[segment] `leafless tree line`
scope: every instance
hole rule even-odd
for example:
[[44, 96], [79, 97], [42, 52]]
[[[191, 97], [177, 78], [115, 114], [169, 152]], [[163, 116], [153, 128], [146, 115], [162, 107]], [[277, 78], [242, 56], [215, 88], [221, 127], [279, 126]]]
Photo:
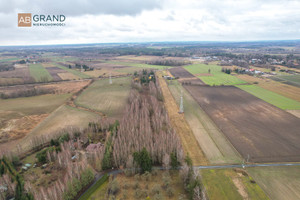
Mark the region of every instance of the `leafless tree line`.
[[163, 106], [163, 103], [159, 101], [157, 97], [160, 92], [157, 86], [151, 81], [148, 88], [145, 89], [149, 92], [140, 93], [135, 90], [132, 90], [129, 97], [129, 104], [126, 109], [125, 115], [121, 121], [118, 131], [113, 139], [113, 158], [114, 162], [117, 167], [124, 166], [129, 167], [133, 165], [129, 162], [134, 151], [140, 151], [145, 147], [150, 154], [154, 163], [162, 164], [165, 154], [170, 155], [172, 152], [176, 154], [179, 161], [183, 159], [183, 150], [179, 139], [177, 135], [170, 125], [169, 119], [166, 111]]

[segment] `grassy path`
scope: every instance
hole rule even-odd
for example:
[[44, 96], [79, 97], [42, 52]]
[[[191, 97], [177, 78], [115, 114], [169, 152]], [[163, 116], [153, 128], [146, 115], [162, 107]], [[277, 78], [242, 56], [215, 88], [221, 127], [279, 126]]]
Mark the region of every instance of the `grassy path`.
[[164, 103], [170, 119], [170, 121], [173, 127], [179, 136], [182, 142], [183, 148], [186, 154], [190, 154], [189, 155], [193, 161], [194, 165], [205, 165], [207, 164], [207, 160], [194, 135], [191, 129], [185, 120], [184, 115], [185, 114], [180, 114], [178, 113], [179, 109], [174, 98], [173, 97], [164, 79], [161, 72], [157, 72], [158, 78], [164, 98]]

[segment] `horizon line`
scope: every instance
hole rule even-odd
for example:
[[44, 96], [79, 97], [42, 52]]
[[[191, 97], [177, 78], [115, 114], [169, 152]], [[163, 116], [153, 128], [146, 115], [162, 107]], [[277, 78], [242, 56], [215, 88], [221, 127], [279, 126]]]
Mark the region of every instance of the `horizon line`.
[[26, 47], [53, 46], [75, 46], [92, 45], [96, 45], [115, 44], [136, 44], [159, 43], [242, 43], [246, 42], [250, 43], [259, 42], [290, 42], [295, 41], [300, 42], [300, 39], [281, 39], [265, 40], [261, 40], [257, 39], [259, 40], [232, 40], [224, 41], [226, 40], [221, 40], [197, 41], [153, 41], [133, 42], [106, 42], [100, 43], [102, 42], [94, 43], [71, 43], [57, 44], [59, 43], [53, 44], [37, 44], [21, 45], [15, 44], [17, 45], [0, 45], [0, 47]]

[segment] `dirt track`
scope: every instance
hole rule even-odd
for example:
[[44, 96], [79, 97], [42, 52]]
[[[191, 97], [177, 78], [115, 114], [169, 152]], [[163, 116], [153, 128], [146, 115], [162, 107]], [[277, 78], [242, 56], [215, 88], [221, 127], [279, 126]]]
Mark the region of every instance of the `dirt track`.
[[247, 159], [248, 153], [250, 157], [249, 161], [259, 162], [300, 161], [300, 119], [294, 116], [259, 99], [252, 95], [233, 86], [225, 86], [215, 87], [203, 86], [183, 85], [197, 101], [200, 105], [218, 126], [244, 158]]

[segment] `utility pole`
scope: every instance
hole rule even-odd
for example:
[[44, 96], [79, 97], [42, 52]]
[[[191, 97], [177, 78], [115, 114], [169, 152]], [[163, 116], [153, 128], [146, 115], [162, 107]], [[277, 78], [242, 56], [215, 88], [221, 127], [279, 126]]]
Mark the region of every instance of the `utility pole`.
[[179, 113], [184, 113], [183, 100], [183, 93], [181, 89], [180, 105]]
[[112, 84], [111, 74], [110, 72], [109, 80], [109, 84]]
[[250, 155], [248, 153], [247, 157], [247, 161], [246, 161], [248, 164], [250, 157]]

